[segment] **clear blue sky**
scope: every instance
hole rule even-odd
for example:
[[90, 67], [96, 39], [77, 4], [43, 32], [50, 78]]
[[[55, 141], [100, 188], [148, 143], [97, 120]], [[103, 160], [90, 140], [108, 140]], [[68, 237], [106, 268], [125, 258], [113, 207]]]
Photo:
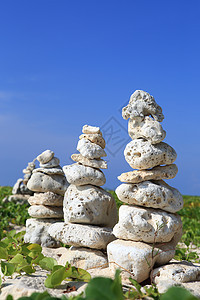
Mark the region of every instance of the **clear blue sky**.
[[120, 110], [127, 102], [131, 94], [137, 89], [142, 89], [151, 93], [162, 107], [165, 118], [162, 125], [167, 132], [165, 141], [175, 148], [178, 154], [177, 163], [179, 170], [177, 177], [166, 182], [179, 189], [183, 194], [200, 195], [200, 128], [199, 124], [200, 98], [199, 94], [200, 72], [200, 0], [189, 1], [109, 0], [78, 0], [74, 1], [62, 0], [7, 0], [0, 3], [0, 152], [0, 185], [13, 185], [18, 178], [22, 176], [22, 170], [26, 164], [46, 149], [52, 149], [61, 161], [61, 165], [71, 164], [70, 155], [75, 152], [82, 125], [87, 124], [112, 128], [118, 131], [119, 147], [107, 136], [108, 144], [107, 150], [113, 153], [108, 155], [109, 167], [105, 172], [107, 179], [106, 188], [114, 188], [121, 183], [116, 179], [121, 173], [132, 170], [123, 157], [124, 143], [130, 140], [127, 134], [128, 122], [122, 119]]

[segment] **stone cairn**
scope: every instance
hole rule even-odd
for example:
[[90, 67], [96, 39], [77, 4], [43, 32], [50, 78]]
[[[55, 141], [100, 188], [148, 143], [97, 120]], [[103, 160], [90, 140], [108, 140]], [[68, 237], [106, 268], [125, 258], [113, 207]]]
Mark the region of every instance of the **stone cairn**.
[[118, 178], [122, 183], [116, 190], [116, 194], [121, 201], [130, 205], [122, 205], [119, 210], [119, 222], [114, 226], [113, 233], [118, 239], [110, 243], [107, 248], [109, 265], [112, 272], [118, 267], [115, 263], [122, 267], [122, 275], [125, 280], [132, 274], [137, 281], [141, 282], [147, 279], [154, 265], [164, 265], [172, 259], [175, 253], [175, 247], [179, 240], [182, 234], [182, 225], [180, 217], [175, 213], [183, 207], [183, 200], [180, 192], [176, 189], [166, 184], [162, 179], [170, 179], [175, 177], [178, 171], [177, 166], [172, 163], [176, 160], [177, 154], [171, 146], [161, 141], [167, 136], [160, 123], [164, 118], [161, 107], [157, 105], [153, 97], [145, 91], [137, 90], [131, 95], [129, 103], [122, 111], [122, 115], [124, 119], [130, 118], [128, 126], [128, 132], [132, 140], [127, 145], [124, 151], [125, 159], [132, 168], [137, 170], [121, 174]]
[[32, 174], [29, 180], [27, 185], [30, 190], [34, 191], [34, 195], [29, 198], [28, 201], [31, 206], [29, 207], [28, 212], [32, 218], [26, 220], [26, 233], [24, 237], [25, 242], [36, 243], [46, 247], [58, 247], [60, 244], [52, 238], [49, 235], [47, 231], [49, 226], [54, 223], [58, 221], [63, 219], [63, 197], [68, 185], [62, 169], [60, 165], [59, 166], [60, 160], [54, 156], [54, 152], [50, 150], [46, 150], [36, 158], [40, 162], [40, 167], [35, 169]]
[[112, 227], [116, 224], [118, 219], [116, 205], [115, 201], [111, 194], [100, 187], [106, 183], [105, 176], [101, 170], [107, 168], [107, 162], [100, 158], [106, 156], [105, 149], [105, 141], [99, 127], [85, 125], [82, 130], [83, 134], [79, 138], [77, 149], [81, 154], [73, 154], [71, 157], [76, 163], [62, 167], [67, 179], [70, 184], [65, 193], [63, 206], [64, 212], [64, 222], [51, 225], [48, 232], [53, 238], [66, 244], [71, 246], [69, 256], [72, 258], [67, 261], [74, 262], [73, 258], [79, 259], [86, 262], [80, 266], [86, 268], [102, 265], [107, 263], [107, 257], [103, 252], [106, 248], [107, 244], [114, 240], [115, 238], [112, 232]]

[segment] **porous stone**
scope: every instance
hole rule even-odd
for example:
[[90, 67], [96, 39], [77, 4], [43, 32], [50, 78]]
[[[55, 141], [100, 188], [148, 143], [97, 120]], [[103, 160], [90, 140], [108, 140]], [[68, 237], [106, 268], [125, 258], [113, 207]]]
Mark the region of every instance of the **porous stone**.
[[87, 125], [84, 125], [82, 129], [82, 133], [85, 134], [98, 134], [102, 135], [102, 134], [99, 127]]
[[78, 185], [76, 186], [90, 184], [98, 186], [101, 186], [105, 184], [106, 180], [105, 176], [101, 170], [79, 164], [75, 163], [77, 164], [68, 165], [63, 167], [63, 170], [67, 179], [67, 181], [71, 184]]
[[170, 186], [161, 180], [156, 181], [145, 181], [137, 184], [129, 183], [124, 183], [118, 186], [116, 190], [116, 193], [119, 199], [123, 202], [130, 204], [155, 208], [158, 208], [169, 212], [174, 213], [182, 209], [183, 205], [183, 198], [178, 190]]
[[57, 175], [55, 174], [60, 175], [64, 175], [64, 173], [61, 167], [59, 166], [60, 167], [46, 168], [38, 168], [33, 171], [33, 173], [41, 172], [42, 173], [49, 175], [55, 175], [53, 174]]
[[83, 156], [90, 159], [93, 159], [107, 156], [106, 152], [100, 146], [95, 144], [84, 138], [78, 141], [77, 149], [81, 154]]
[[188, 289], [194, 294], [198, 297], [199, 295], [200, 297], [200, 265], [197, 265], [190, 262], [184, 261], [180, 262], [172, 262], [168, 264], [155, 269], [151, 272], [151, 277], [153, 281], [157, 286], [158, 289], [160, 293], [164, 293], [169, 287], [178, 285], [184, 287]]
[[45, 164], [49, 162], [54, 156], [54, 152], [50, 150], [47, 150], [41, 153], [41, 154], [37, 156], [37, 160], [42, 164]]
[[145, 169], [152, 168], [156, 166], [165, 164], [168, 165], [172, 164], [176, 159], [177, 155], [175, 151], [172, 147], [167, 144], [163, 142], [156, 144], [152, 145], [150, 141], [146, 141], [142, 139], [136, 139], [127, 144], [127, 145], [124, 151], [124, 155], [126, 160], [131, 167], [135, 169]]
[[21, 195], [23, 194], [16, 194], [12, 195], [8, 196], [10, 197], [5, 197], [2, 201], [3, 203], [14, 202], [17, 204], [24, 204], [26, 203], [27, 205], [28, 201], [29, 198], [31, 196], [26, 194]]
[[102, 159], [89, 159], [85, 157], [80, 154], [72, 154], [71, 157], [72, 160], [76, 162], [83, 164], [81, 165], [89, 166], [94, 168], [107, 169], [107, 162]]
[[64, 195], [65, 192], [69, 184], [68, 184], [66, 179], [65, 176], [59, 175], [52, 175], [50, 176], [46, 174], [39, 172], [35, 172], [37, 173], [33, 173], [30, 179], [27, 184], [27, 187], [31, 190], [35, 192], [47, 192], [49, 191], [57, 194]]
[[175, 214], [170, 214], [164, 211], [147, 208], [143, 208], [134, 206], [122, 205], [119, 209], [119, 222], [113, 227], [113, 232], [116, 237], [120, 239], [136, 241], [142, 241], [147, 243], [160, 242], [170, 242], [176, 233], [182, 231], [182, 224], [180, 216]]
[[164, 118], [163, 114], [162, 113], [162, 109], [156, 102], [153, 96], [146, 92], [141, 90], [136, 90], [131, 96], [128, 105], [122, 109], [122, 117], [126, 120], [129, 118], [134, 119], [138, 118], [142, 119], [146, 116], [151, 116], [157, 121], [161, 122]]
[[[152, 245], [140, 242], [127, 241], [118, 239], [108, 244], [107, 248], [107, 252], [109, 264], [110, 271], [114, 274], [116, 269], [120, 268], [121, 270], [122, 279], [125, 280], [129, 278], [131, 273], [134, 279], [140, 282], [146, 280], [149, 276], [151, 269], [154, 265], [154, 264], [166, 263], [171, 260], [175, 253], [175, 250], [160, 250], [160, 246], [156, 244], [154, 250], [152, 250]], [[158, 259], [160, 255], [162, 255], [162, 259]]]
[[49, 162], [45, 163], [44, 164], [40, 163], [40, 167], [43, 168], [49, 168], [58, 167], [60, 162], [60, 161], [57, 157], [53, 157]]
[[20, 186], [23, 182], [23, 179], [21, 178], [20, 177], [14, 185], [12, 190], [12, 194], [20, 194]]
[[171, 179], [175, 177], [178, 171], [176, 164], [172, 164], [170, 165], [162, 166], [158, 166], [151, 169], [145, 170], [135, 170], [130, 172], [122, 173], [118, 178], [121, 182], [134, 183], [139, 183], [145, 181], [152, 180]]
[[50, 192], [47, 192], [43, 193], [34, 193], [34, 195], [30, 197], [29, 197], [28, 201], [30, 205], [39, 205], [56, 206], [63, 206], [63, 196]]
[[166, 131], [164, 130], [163, 129], [161, 124], [150, 117], [146, 116], [143, 120], [138, 119], [130, 119], [128, 123], [128, 131], [129, 135], [132, 139], [132, 140], [140, 138], [144, 138], [142, 139], [148, 140], [153, 144], [159, 143], [164, 139], [166, 135]]
[[71, 184], [68, 188], [65, 194], [64, 201], [63, 205], [64, 217], [65, 222], [79, 223], [84, 224], [92, 224], [110, 227], [112, 227], [116, 224], [118, 219], [117, 212], [116, 204], [114, 199], [111, 194], [99, 187], [91, 185], [76, 186]]
[[105, 148], [105, 144], [106, 144], [104, 139], [101, 134], [83, 134], [79, 136], [79, 139], [83, 139], [83, 138], [87, 139], [93, 143], [97, 144], [98, 145], [102, 148], [104, 149]]
[[50, 219], [46, 220], [42, 219], [32, 219], [32, 218], [26, 220], [26, 232], [24, 236], [24, 239], [25, 243], [34, 243], [39, 244], [42, 246], [50, 248], [55, 248], [60, 246], [60, 242], [57, 241], [48, 234], [48, 230], [49, 226], [59, 221], [56, 219]]
[[59, 222], [54, 224], [49, 227], [48, 232], [51, 236], [57, 240], [62, 242], [68, 245], [84, 247], [95, 249], [106, 249], [107, 244], [114, 240], [115, 238], [113, 234], [112, 233], [112, 229], [103, 227], [100, 227], [89, 225], [74, 224], [70, 223]]
[[57, 218], [62, 219], [63, 217], [63, 211], [62, 207], [51, 206], [37, 205], [33, 205], [28, 208], [28, 212], [31, 217], [38, 218]]

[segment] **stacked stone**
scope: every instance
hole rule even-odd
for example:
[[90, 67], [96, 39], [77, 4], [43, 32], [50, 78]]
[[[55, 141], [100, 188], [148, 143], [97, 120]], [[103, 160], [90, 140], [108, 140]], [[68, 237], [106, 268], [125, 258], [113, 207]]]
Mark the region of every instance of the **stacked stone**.
[[[170, 179], [175, 177], [178, 170], [176, 165], [172, 163], [176, 160], [177, 154], [171, 146], [161, 141], [167, 136], [160, 123], [164, 118], [161, 107], [157, 105], [153, 97], [149, 94], [140, 90], [138, 90], [133, 93], [127, 106], [123, 108], [122, 115], [124, 119], [130, 118], [128, 126], [128, 131], [132, 141], [128, 143], [124, 151], [125, 159], [133, 169], [138, 169], [133, 171], [121, 174], [118, 179], [123, 182], [116, 190], [116, 194], [121, 201], [130, 205], [122, 205], [119, 210], [119, 221], [113, 229], [113, 233], [118, 239], [109, 244], [107, 248], [109, 262], [115, 262], [123, 268], [131, 272], [137, 281], [141, 282], [149, 277], [149, 274], [155, 264], [162, 265], [172, 259], [175, 253], [175, 247], [181, 237], [182, 231], [182, 225], [180, 217], [175, 213], [183, 207], [183, 200], [180, 192], [176, 189], [166, 184], [162, 179]], [[110, 268], [113, 272], [118, 266], [115, 263], [110, 263]], [[124, 279], [131, 276], [128, 272], [122, 271]], [[151, 247], [155, 247], [153, 252]]]
[[[100, 187], [106, 182], [105, 176], [101, 170], [107, 168], [107, 164], [101, 157], [107, 156], [104, 150], [105, 146], [105, 141], [99, 127], [85, 125], [82, 130], [83, 134], [79, 138], [77, 149], [81, 154], [73, 154], [72, 158], [76, 163], [63, 167], [67, 180], [70, 184], [65, 194], [63, 207], [64, 209], [64, 223], [57, 223], [52, 225], [49, 229], [49, 234], [54, 238], [66, 244], [74, 246], [71, 250], [80, 252], [85, 253], [84, 256], [88, 255], [88, 248], [91, 248], [90, 253], [93, 258], [93, 266], [99, 262], [100, 265], [107, 262], [107, 257], [100, 251], [106, 249], [107, 244], [114, 240], [115, 238], [112, 232], [112, 227], [117, 223], [117, 211], [115, 201], [111, 194]], [[94, 260], [94, 256], [98, 258]]]
[[24, 237], [25, 242], [36, 243], [46, 247], [57, 247], [61, 243], [59, 243], [49, 236], [47, 231], [49, 226], [54, 223], [58, 221], [63, 219], [63, 197], [68, 185], [62, 169], [60, 165], [59, 166], [60, 160], [54, 156], [54, 152], [50, 150], [46, 150], [36, 158], [40, 162], [40, 167], [34, 170], [31, 177], [28, 182], [27, 187], [32, 191], [34, 191], [34, 195], [28, 199], [29, 204], [31, 205], [28, 210], [29, 215], [33, 218], [26, 220], [26, 233]]

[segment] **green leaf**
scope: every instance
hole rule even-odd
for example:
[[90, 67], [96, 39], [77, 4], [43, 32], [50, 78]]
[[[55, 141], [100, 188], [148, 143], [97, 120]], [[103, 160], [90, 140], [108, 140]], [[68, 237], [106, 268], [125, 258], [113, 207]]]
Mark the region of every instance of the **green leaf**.
[[42, 252], [42, 247], [40, 245], [36, 244], [31, 244], [26, 248], [32, 252], [40, 252], [38, 253]]
[[2, 279], [0, 275], [0, 288], [2, 284]]
[[122, 300], [124, 299], [123, 294], [122, 286], [121, 282], [120, 271], [118, 268], [115, 273], [115, 277], [112, 285], [112, 289], [114, 293], [118, 298], [116, 299], [120, 299]]
[[91, 276], [86, 270], [79, 268], [71, 267], [71, 275], [70, 277], [74, 279], [76, 279], [80, 281], [89, 282], [91, 278]]
[[160, 300], [181, 300], [197, 300], [198, 298], [194, 296], [187, 290], [181, 287], [170, 287], [167, 292], [161, 296]]
[[49, 271], [52, 271], [54, 266], [58, 265], [56, 260], [50, 257], [44, 257], [43, 259], [39, 261], [39, 264], [41, 268]]
[[13, 257], [10, 261], [10, 263], [16, 264], [20, 264], [21, 265], [25, 263], [26, 263], [23, 257], [23, 255], [22, 255], [18, 253], [18, 254]]
[[6, 276], [10, 276], [14, 273], [16, 268], [15, 264], [9, 263], [2, 261], [1, 262], [1, 267], [2, 273]]
[[6, 249], [1, 247], [0, 248], [0, 259], [7, 259], [8, 257], [8, 253]]
[[44, 257], [44, 255], [42, 253], [30, 252], [35, 255], [33, 255], [32, 264], [38, 264]]
[[13, 300], [13, 297], [10, 295], [8, 295], [6, 299], [7, 300]]
[[61, 283], [65, 278], [69, 277], [70, 273], [71, 273], [70, 270], [67, 270], [67, 272], [65, 267], [63, 267], [55, 271], [52, 275], [51, 282], [53, 286], [57, 286], [61, 284]]
[[32, 267], [30, 265], [26, 265], [26, 266], [21, 267], [21, 270], [27, 274], [30, 274], [35, 273], [36, 270]]
[[142, 295], [141, 289], [141, 285], [135, 280], [131, 278], [129, 278], [129, 280], [135, 287], [140, 295]]

